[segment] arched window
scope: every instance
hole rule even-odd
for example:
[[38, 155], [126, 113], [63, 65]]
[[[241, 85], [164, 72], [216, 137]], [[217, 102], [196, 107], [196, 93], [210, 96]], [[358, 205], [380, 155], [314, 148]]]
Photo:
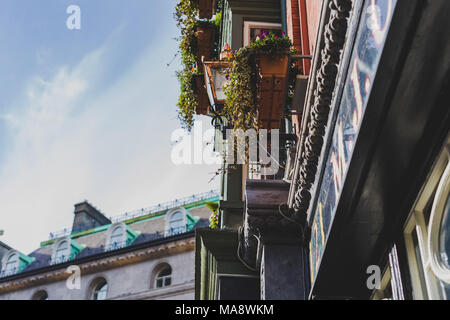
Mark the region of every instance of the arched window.
[[60, 263], [68, 260], [69, 256], [69, 243], [67, 240], [63, 240], [65, 241], [60, 242], [56, 250], [55, 257], [55, 263]]
[[165, 287], [171, 285], [171, 281], [172, 271], [171, 267], [169, 265], [165, 265], [157, 274], [155, 278], [155, 286], [156, 288], [160, 288]]
[[5, 275], [10, 275], [14, 274], [18, 272], [19, 264], [19, 255], [16, 253], [12, 253], [8, 258], [5, 265], [4, 272]]
[[100, 279], [102, 280], [98, 281], [94, 287], [93, 292], [92, 299], [95, 300], [105, 300], [107, 296], [108, 285], [105, 279]]
[[32, 300], [48, 300], [48, 295], [46, 291], [45, 290], [41, 290], [37, 292], [33, 295]]
[[179, 211], [177, 211], [171, 215], [169, 223], [169, 233], [170, 235], [175, 234], [177, 234], [185, 232], [185, 222], [183, 213]]
[[113, 231], [111, 234], [110, 244], [110, 248], [113, 249], [115, 249], [120, 248], [124, 246], [124, 237], [123, 235], [124, 231], [122, 227], [123, 226], [117, 226]]

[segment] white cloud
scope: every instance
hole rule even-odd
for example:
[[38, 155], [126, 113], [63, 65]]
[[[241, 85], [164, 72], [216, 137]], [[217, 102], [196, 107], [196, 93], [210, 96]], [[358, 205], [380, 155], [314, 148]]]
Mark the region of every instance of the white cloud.
[[105, 46], [89, 54], [76, 67], [62, 66], [51, 79], [34, 78], [25, 90], [26, 100], [22, 107], [17, 107], [2, 116], [14, 134], [13, 148], [1, 165], [0, 178], [0, 228], [6, 230], [1, 240], [22, 251], [28, 253], [38, 247], [40, 241], [45, 240], [50, 232], [71, 225], [73, 215], [73, 204], [86, 198], [108, 215], [113, 215], [194, 193], [206, 191], [218, 185], [218, 179], [211, 185], [207, 184], [218, 166], [175, 166], [170, 161], [170, 136], [177, 123], [171, 119], [176, 97], [174, 76], [165, 69], [166, 47], [150, 48], [115, 82], [107, 86], [100, 85], [105, 81], [101, 71], [108, 69], [107, 57], [113, 53]]

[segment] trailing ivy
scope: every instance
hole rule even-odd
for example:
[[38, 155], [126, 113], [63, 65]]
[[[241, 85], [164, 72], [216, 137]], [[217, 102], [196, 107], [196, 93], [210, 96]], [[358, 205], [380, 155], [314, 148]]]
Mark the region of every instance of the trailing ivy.
[[246, 129], [253, 128], [258, 129], [258, 125], [256, 116], [258, 99], [257, 95], [258, 75], [257, 57], [263, 53], [273, 57], [289, 53], [292, 45], [290, 39], [286, 36], [279, 37], [271, 33], [267, 35], [262, 29], [260, 36], [253, 42], [249, 45], [240, 49], [229, 56], [230, 66], [227, 71], [227, 77], [230, 81], [228, 85], [223, 88], [226, 96], [225, 105], [222, 113], [230, 122], [235, 129]]
[[195, 76], [199, 73], [197, 69], [197, 41], [196, 30], [198, 10], [198, 5], [196, 0], [180, 0], [176, 6], [174, 16], [177, 22], [177, 26], [180, 28], [181, 36], [179, 40], [179, 47], [181, 55], [181, 60], [184, 67], [182, 71], [177, 72], [177, 77], [180, 83], [180, 96], [177, 104], [178, 110], [178, 117], [183, 127], [189, 131], [193, 124], [193, 116], [197, 107], [198, 103], [196, 95], [195, 80]]
[[197, 30], [198, 26], [202, 25], [207, 28], [213, 26], [217, 29], [222, 15], [217, 16], [211, 21], [198, 19], [199, 8], [197, 0], [180, 0], [175, 8], [174, 16], [181, 33], [179, 40], [179, 46], [183, 70], [177, 72], [177, 77], [180, 83], [180, 96], [177, 104], [178, 110], [178, 117], [183, 127], [189, 131], [193, 125], [193, 117], [198, 104], [197, 94], [199, 89], [196, 85], [196, 78], [204, 74], [198, 65], [198, 48], [197, 41], [198, 35]]

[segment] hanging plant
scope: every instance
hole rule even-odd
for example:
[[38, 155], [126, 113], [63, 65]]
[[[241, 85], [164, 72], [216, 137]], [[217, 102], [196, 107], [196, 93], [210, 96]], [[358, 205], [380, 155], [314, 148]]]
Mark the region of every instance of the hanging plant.
[[[179, 40], [179, 48], [183, 70], [176, 73], [180, 84], [180, 96], [177, 104], [178, 110], [178, 117], [183, 127], [189, 131], [193, 125], [193, 117], [196, 112], [200, 110], [200, 107], [204, 108], [205, 102], [205, 96], [207, 102], [207, 95], [205, 90], [202, 85], [203, 81], [199, 81], [203, 75], [203, 71], [201, 67], [200, 55], [205, 55], [209, 60], [210, 54], [207, 45], [212, 39], [202, 39], [201, 42], [198, 36], [207, 37], [211, 38], [211, 34], [210, 29], [215, 26], [214, 22], [206, 20], [199, 20], [198, 17], [199, 12], [198, 1], [194, 0], [180, 0], [175, 9], [174, 15], [181, 33]], [[203, 46], [199, 49], [199, 43]], [[202, 105], [199, 107], [199, 100]]]
[[279, 37], [271, 33], [267, 34], [262, 30], [260, 36], [253, 42], [249, 45], [240, 49], [229, 56], [230, 66], [227, 71], [227, 78], [230, 83], [223, 88], [226, 96], [225, 104], [222, 115], [226, 117], [235, 129], [241, 129], [245, 130], [251, 128], [258, 129], [259, 125], [257, 120], [258, 92], [259, 71], [258, 66], [258, 58], [262, 55], [266, 55], [275, 59], [277, 56], [289, 54], [292, 44], [289, 38], [286, 36]]
[[197, 44], [195, 32], [195, 28], [197, 21], [198, 8], [196, 0], [180, 0], [176, 6], [174, 16], [181, 33], [181, 36], [179, 40], [179, 46], [181, 58], [181, 61], [184, 67], [182, 71], [177, 72], [177, 77], [180, 84], [180, 95], [177, 105], [179, 113], [178, 112], [178, 117], [183, 127], [189, 130], [193, 124], [193, 115], [197, 106], [197, 102], [195, 92], [195, 76], [198, 72], [197, 67]]

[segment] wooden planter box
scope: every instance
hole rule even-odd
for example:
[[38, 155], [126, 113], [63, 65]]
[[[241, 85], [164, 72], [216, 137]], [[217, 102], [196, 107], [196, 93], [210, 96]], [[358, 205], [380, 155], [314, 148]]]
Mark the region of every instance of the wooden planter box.
[[209, 112], [210, 105], [209, 103], [209, 99], [206, 88], [204, 84], [204, 77], [200, 75], [196, 77], [196, 87], [197, 99], [198, 105], [196, 109], [196, 114], [207, 115]]
[[199, 68], [202, 67], [202, 57], [204, 57], [204, 60], [211, 60], [213, 43], [214, 30], [212, 26], [204, 25], [199, 25], [196, 30], [198, 35], [197, 40], [197, 52], [198, 64]]
[[198, 1], [199, 13], [199, 18], [202, 19], [211, 19], [212, 17], [215, 6], [215, 0], [196, 0]]
[[258, 121], [263, 129], [280, 129], [282, 113], [286, 101], [287, 83], [289, 60], [289, 55], [284, 55], [275, 57], [267, 55], [260, 55], [258, 58], [259, 62], [258, 63], [260, 75], [260, 79], [258, 87]]

